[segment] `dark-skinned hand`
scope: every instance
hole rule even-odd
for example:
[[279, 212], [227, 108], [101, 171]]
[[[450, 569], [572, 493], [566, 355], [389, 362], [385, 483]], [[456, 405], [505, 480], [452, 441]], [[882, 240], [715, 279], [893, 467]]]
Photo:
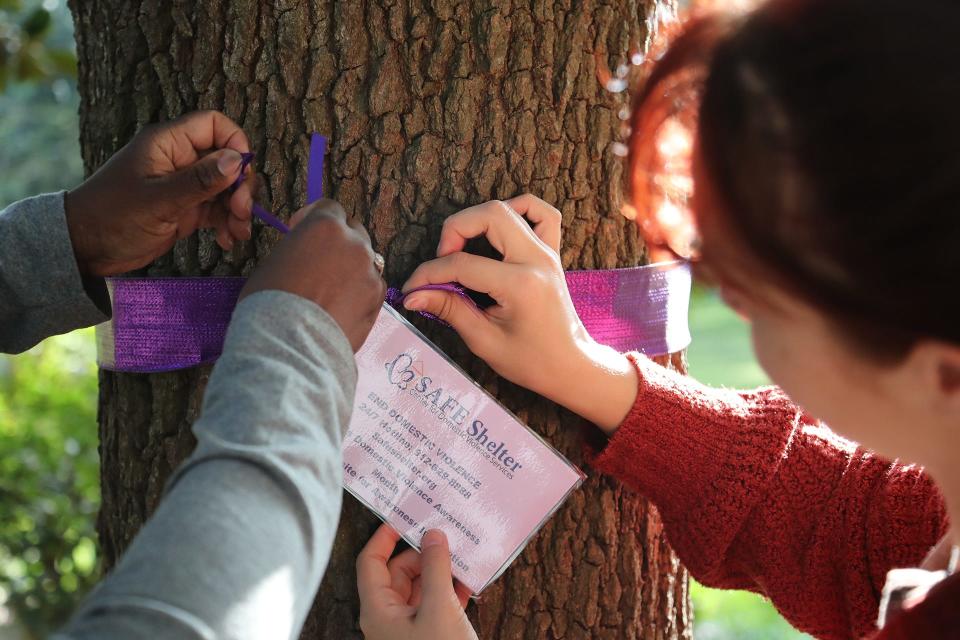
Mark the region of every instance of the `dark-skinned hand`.
[[291, 221], [292, 230], [261, 263], [248, 280], [241, 293], [240, 299], [259, 291], [278, 290], [289, 292], [317, 303], [336, 321], [346, 335], [355, 351], [362, 345], [379, 314], [387, 287], [374, 263], [374, 255], [367, 232], [359, 222], [348, 218], [340, 205], [333, 200], [320, 200], [296, 212]]
[[173, 121], [146, 127], [92, 176], [66, 196], [65, 207], [68, 228], [80, 272], [89, 276], [115, 275], [143, 267], [170, 250], [177, 240], [188, 236], [200, 228], [216, 228], [218, 245], [229, 250], [236, 241], [250, 238], [251, 210], [253, 200], [251, 180], [246, 181], [232, 194], [228, 190], [240, 174], [241, 154], [249, 151], [249, 141], [238, 125], [221, 113], [205, 111], [192, 113]]

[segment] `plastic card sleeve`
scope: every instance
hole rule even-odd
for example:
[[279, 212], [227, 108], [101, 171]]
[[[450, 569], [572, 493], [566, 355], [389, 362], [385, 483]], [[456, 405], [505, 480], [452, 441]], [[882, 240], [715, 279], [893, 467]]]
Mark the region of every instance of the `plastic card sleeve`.
[[356, 356], [359, 376], [353, 416], [343, 444], [343, 486], [418, 549], [424, 532], [437, 527], [445, 532], [450, 544], [454, 576], [477, 594], [504, 572], [536, 532], [582, 482], [584, 474], [483, 389], [392, 308], [385, 304], [369, 337]]

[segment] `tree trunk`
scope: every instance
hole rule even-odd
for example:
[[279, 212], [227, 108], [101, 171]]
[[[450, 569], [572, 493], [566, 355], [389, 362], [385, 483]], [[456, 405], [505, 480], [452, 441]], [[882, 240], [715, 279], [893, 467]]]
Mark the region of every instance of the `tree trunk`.
[[[81, 142], [87, 171], [96, 169], [144, 124], [201, 108], [221, 110], [242, 124], [257, 152], [257, 168], [267, 178], [260, 200], [285, 216], [303, 203], [309, 132], [318, 131], [332, 136], [325, 178], [328, 194], [368, 225], [375, 248], [386, 256], [388, 282], [398, 283], [434, 251], [443, 217], [468, 205], [530, 191], [559, 206], [564, 216], [563, 262], [566, 268], [603, 268], [639, 264], [645, 253], [632, 225], [620, 216], [622, 162], [611, 152], [627, 97], [609, 92], [598, 82], [595, 55], [612, 69], [625, 61], [631, 48], [644, 47], [657, 11], [672, 10], [672, 0], [524, 2], [429, 0], [296, 1], [208, 0], [71, 0], [77, 33], [81, 103]], [[507, 572], [469, 610], [481, 638], [689, 638], [691, 631], [686, 574], [665, 542], [658, 517], [644, 499], [593, 473]], [[197, 415], [208, 368], [156, 375], [101, 373], [100, 418], [103, 505], [98, 526], [107, 567], [113, 564], [159, 501], [166, 478], [194, 447], [189, 427]], [[347, 495], [334, 552], [303, 638], [358, 639], [354, 558], [376, 525], [376, 519]], [[495, 376], [445, 328], [423, 327], [442, 348], [524, 420], [583, 468], [576, 418]], [[223, 253], [207, 231], [186, 239], [145, 271], [150, 275], [235, 275], [248, 273], [279, 237], [271, 230], [255, 229], [255, 239]]]

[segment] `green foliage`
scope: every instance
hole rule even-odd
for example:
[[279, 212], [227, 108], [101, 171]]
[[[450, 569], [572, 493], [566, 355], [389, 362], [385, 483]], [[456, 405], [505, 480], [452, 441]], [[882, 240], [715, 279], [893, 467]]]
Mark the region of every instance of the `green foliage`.
[[708, 385], [744, 389], [770, 384], [768, 377], [759, 365], [753, 353], [748, 325], [741, 319], [712, 292], [698, 288], [694, 290], [691, 306], [690, 326], [694, 339], [687, 352], [691, 375]]
[[81, 597], [98, 579], [95, 522], [99, 499], [96, 409], [97, 387], [93, 330], [86, 330], [48, 340], [29, 352], [18, 357], [0, 356], [0, 500], [3, 515], [0, 519], [0, 602], [12, 610], [20, 623], [35, 637], [44, 637], [67, 619]]
[[[54, 338], [28, 353], [14, 358], [0, 356], [0, 606], [11, 610], [19, 626], [34, 637], [44, 637], [64, 622], [99, 576], [94, 522], [99, 503], [99, 467], [95, 413], [97, 393], [92, 330]], [[82, 176], [79, 146], [71, 15], [59, 0], [0, 0], [0, 154], [0, 207], [34, 194], [76, 186]]]
[[[78, 96], [72, 76], [47, 77], [43, 82], [17, 82], [8, 85], [5, 91], [0, 90], [0, 159], [0, 209], [12, 202], [36, 194], [75, 187], [82, 178], [82, 165], [78, 140]], [[49, 13], [52, 23], [45, 27], [48, 33], [46, 40], [54, 45], [49, 54], [72, 56], [72, 25], [70, 13], [56, 1], [47, 0], [43, 6], [52, 7]], [[11, 7], [21, 5], [19, 0], [0, 0], [0, 34], [10, 28]], [[5, 41], [0, 35], [0, 51], [4, 51]]]
[[64, 42], [61, 32], [56, 31], [55, 11], [65, 11], [58, 0], [50, 0], [27, 2], [20, 0], [0, 0], [0, 93], [10, 84], [17, 81], [44, 81], [76, 76], [76, 59], [70, 42]]
[[10, 87], [0, 97], [0, 174], [0, 209], [13, 202], [40, 193], [72, 188], [82, 181], [83, 171], [78, 139], [78, 97], [72, 84], [65, 82], [51, 87], [22, 84]]
[[795, 630], [780, 616], [771, 604], [760, 596], [749, 592], [710, 589], [692, 581], [691, 590], [694, 604], [695, 640], [811, 640], [810, 637]]

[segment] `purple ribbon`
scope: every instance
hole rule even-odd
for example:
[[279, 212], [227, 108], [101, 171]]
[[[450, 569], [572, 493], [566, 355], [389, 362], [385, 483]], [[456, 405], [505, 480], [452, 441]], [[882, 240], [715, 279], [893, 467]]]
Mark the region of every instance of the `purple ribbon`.
[[324, 160], [326, 152], [327, 142], [326, 136], [314, 133], [311, 137], [310, 151], [308, 164], [307, 179], [307, 204], [310, 204], [323, 197], [323, 180]]
[[[252, 206], [252, 214], [266, 224], [284, 234], [289, 233], [290, 229], [284, 222], [257, 203], [255, 201]], [[240, 174], [235, 182], [230, 188], [231, 192], [236, 190], [244, 181], [246, 177], [245, 173], [246, 169], [256, 155], [252, 153], [243, 153], [240, 169]]]
[[[237, 277], [179, 278], [107, 278], [114, 318], [97, 328], [98, 362], [104, 369], [149, 373], [176, 370], [213, 362], [221, 353], [229, 322], [245, 279]], [[574, 271], [567, 272], [566, 279], [576, 310], [588, 332], [597, 341], [622, 351], [639, 351], [647, 355], [660, 355], [679, 351], [687, 347], [691, 340], [687, 320], [691, 281], [689, 265], [685, 262], [672, 262], [625, 269]], [[323, 161], [327, 144], [326, 137], [314, 133], [311, 138], [306, 200], [310, 203], [322, 197]], [[415, 291], [429, 290], [447, 291], [475, 304], [467, 291], [456, 283], [425, 285], [406, 294], [395, 288], [388, 289], [387, 303], [402, 311], [403, 298]], [[253, 214], [266, 224], [285, 234], [290, 231], [285, 223], [259, 205], [254, 203]], [[243, 154], [242, 172], [231, 189], [235, 189], [245, 180], [245, 171], [255, 155]], [[430, 313], [420, 313], [425, 317], [444, 323]]]
[[[323, 197], [323, 171], [327, 142], [326, 136], [315, 133], [311, 136], [310, 154], [308, 164], [307, 191], [307, 205]], [[254, 201], [252, 208], [252, 214], [266, 224], [284, 234], [290, 233], [290, 228], [276, 216]], [[246, 179], [246, 169], [255, 157], [255, 153], [243, 153], [239, 176], [230, 188], [231, 192], [236, 190]]]
[[[404, 294], [401, 289], [394, 287], [388, 288], [385, 299], [385, 302], [399, 311], [404, 311], [403, 302], [406, 297], [418, 291], [445, 291], [457, 295], [473, 306], [477, 306], [474, 300], [470, 297], [465, 288], [458, 284], [459, 283], [452, 283], [434, 284], [428, 284], [414, 289]], [[447, 322], [435, 315], [425, 311], [418, 311], [419, 315], [444, 325], [445, 326], [451, 326]]]
[[594, 340], [623, 352], [639, 351], [649, 356], [673, 353], [686, 348], [691, 342], [688, 321], [688, 315], [692, 276], [689, 263], [684, 260], [623, 269], [572, 271], [566, 272], [567, 285], [576, 310], [588, 332]]
[[[688, 262], [676, 261], [632, 268], [601, 270], [569, 271], [565, 273], [568, 288], [576, 310], [588, 333], [597, 341], [621, 351], [639, 351], [648, 355], [660, 355], [683, 350], [691, 341], [688, 324], [689, 291], [693, 282]], [[417, 291], [438, 290], [456, 294], [472, 305], [477, 306], [464, 288], [456, 283], [425, 285], [403, 294], [397, 287], [388, 289], [386, 303], [402, 311], [404, 298]], [[419, 312], [423, 316], [449, 326], [446, 322], [427, 312]]]
[[235, 277], [205, 278], [107, 278], [107, 285], [112, 304], [113, 313], [111, 321], [97, 326], [98, 363], [105, 369], [135, 372], [162, 372], [211, 363], [221, 355], [226, 331], [245, 278]]
[[[106, 369], [135, 372], [162, 372], [211, 363], [220, 355], [230, 318], [245, 280], [239, 277], [196, 278], [107, 278], [114, 318], [97, 329], [99, 364]], [[621, 351], [638, 351], [650, 356], [682, 351], [690, 342], [687, 315], [691, 281], [689, 265], [683, 261], [623, 269], [566, 272], [567, 282], [576, 309], [587, 330], [594, 339]], [[416, 290], [438, 290], [456, 294], [474, 303], [462, 287], [449, 283], [424, 286]], [[387, 302], [400, 310], [405, 295], [393, 287], [388, 293]]]

